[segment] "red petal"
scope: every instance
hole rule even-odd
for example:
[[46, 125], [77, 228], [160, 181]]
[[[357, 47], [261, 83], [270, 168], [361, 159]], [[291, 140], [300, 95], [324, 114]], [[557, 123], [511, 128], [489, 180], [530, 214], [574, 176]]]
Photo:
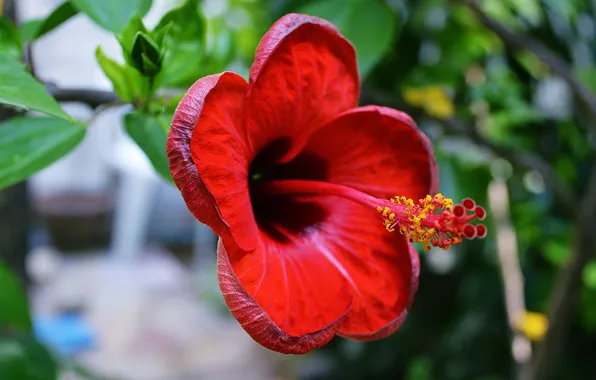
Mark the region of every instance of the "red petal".
[[[252, 338], [266, 348], [286, 354], [304, 354], [317, 347], [321, 347], [331, 340], [349, 305], [344, 305], [339, 308], [333, 306], [340, 305], [340, 300], [345, 300], [346, 291], [335, 293], [336, 299], [327, 299], [332, 305], [320, 304], [317, 290], [308, 286], [313, 280], [323, 280], [327, 275], [320, 266], [306, 267], [308, 259], [300, 263], [291, 259], [286, 260], [283, 256], [271, 257], [272, 261], [262, 262], [263, 257], [253, 257], [264, 253], [264, 251], [249, 253], [238, 250], [233, 241], [229, 244], [234, 252], [230, 255], [235, 263], [233, 268], [221, 239], [218, 246], [218, 278], [225, 302], [233, 315]], [[325, 325], [320, 325], [321, 314], [328, 314], [338, 311]], [[280, 263], [287, 263], [285, 281], [275, 266]], [[301, 333], [290, 323], [298, 323], [310, 327], [309, 332]], [[279, 320], [279, 312], [280, 302], [285, 306], [285, 310], [281, 310], [282, 316], [290, 317], [287, 323], [281, 324]], [[338, 290], [335, 282], [330, 290], [320, 289], [323, 293], [331, 293]], [[246, 284], [252, 291], [252, 295], [240, 281], [236, 273], [240, 274]], [[257, 270], [257, 276], [250, 272], [251, 268]], [[266, 277], [263, 271], [266, 267], [268, 272]], [[255, 301], [255, 291], [260, 294]], [[289, 289], [298, 290], [290, 294]], [[303, 280], [306, 284], [298, 282]], [[264, 267], [258, 267], [262, 263]]]
[[174, 115], [166, 146], [167, 153], [170, 165], [170, 170], [175, 183], [179, 189], [189, 209], [198, 220], [208, 225], [218, 234], [222, 234], [228, 231], [227, 227], [221, 219], [216, 207], [214, 197], [209, 193], [200, 177], [190, 151], [190, 143], [192, 135], [204, 105], [205, 98], [218, 82], [221, 75], [211, 75], [196, 81], [180, 102]]
[[181, 101], [176, 111], [168, 140], [167, 149], [172, 175], [186, 202], [188, 207], [198, 220], [210, 226], [219, 236], [231, 233], [243, 248], [252, 249], [255, 243], [250, 238], [256, 236], [257, 227], [252, 212], [247, 182], [249, 159], [247, 150], [242, 137], [244, 133], [242, 119], [243, 104], [245, 92], [248, 86], [244, 79], [233, 73], [223, 73], [202, 78], [193, 85]]
[[281, 137], [289, 137], [299, 147], [307, 136], [324, 122], [334, 117], [339, 113], [356, 106], [359, 93], [359, 81], [354, 48], [337, 30], [333, 25], [319, 18], [295, 14], [289, 14], [277, 21], [260, 42], [250, 74], [250, 82], [252, 86], [247, 97], [247, 124], [253, 152], [257, 152], [270, 142]]
[[[400, 273], [401, 281], [393, 281], [396, 288], [405, 293], [409, 292], [409, 297], [405, 305], [403, 302], [404, 298], [400, 298], [399, 302], [395, 302], [392, 310], [390, 304], [385, 303], [385, 312], [389, 312], [393, 319], [381, 318], [386, 324], [378, 329], [366, 327], [370, 317], [369, 312], [371, 305], [374, 301], [363, 299], [355, 299], [353, 307], [347, 317], [338, 330], [338, 334], [344, 337], [356, 340], [367, 341], [375, 340], [384, 338], [394, 333], [401, 325], [405, 319], [414, 300], [418, 287], [418, 281], [420, 270], [419, 256], [416, 250], [405, 238], [400, 236], [402, 242], [397, 245], [407, 245], [410, 261], [409, 265], [405, 261], [403, 266], [394, 263], [394, 270], [397, 269]], [[405, 248], [394, 248], [399, 252], [397, 261], [404, 260], [404, 252]], [[409, 284], [410, 288], [406, 289], [408, 283], [407, 279], [408, 273], [410, 276]], [[379, 285], [378, 278], [372, 281]]]
[[397, 233], [388, 233], [383, 226], [376, 210], [370, 209], [346, 199], [329, 196], [318, 196], [319, 202], [329, 211], [329, 218], [317, 228], [316, 235], [320, 241], [324, 241], [344, 277], [350, 285], [353, 298], [352, 306], [338, 330], [338, 334], [354, 339], [369, 340], [381, 338], [391, 334], [401, 325], [413, 300], [418, 287], [419, 263], [417, 254], [405, 237]]
[[316, 132], [306, 145], [305, 150], [324, 159], [328, 165], [328, 181], [348, 186], [379, 198], [389, 198], [395, 196], [404, 196], [415, 199], [421, 198], [428, 194], [434, 194], [438, 188], [438, 169], [430, 142], [407, 114], [390, 108], [374, 106], [366, 106], [347, 111]]

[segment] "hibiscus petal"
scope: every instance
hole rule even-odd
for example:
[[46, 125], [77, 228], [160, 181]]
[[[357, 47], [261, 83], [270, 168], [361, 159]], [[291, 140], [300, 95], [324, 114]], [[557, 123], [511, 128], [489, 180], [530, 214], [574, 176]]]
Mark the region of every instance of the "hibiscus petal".
[[257, 153], [270, 142], [283, 137], [290, 138], [297, 147], [291, 151], [284, 161], [289, 161], [311, 133], [323, 123], [340, 113], [356, 106], [359, 94], [359, 80], [354, 48], [337, 30], [331, 23], [315, 17], [295, 14], [289, 14], [277, 21], [262, 39], [255, 55], [255, 60], [251, 68], [249, 81], [251, 87], [247, 96], [247, 121], [248, 139], [253, 152]]
[[[337, 333], [350, 338], [364, 340], [377, 339], [391, 334], [400, 326], [406, 315], [418, 286], [419, 260], [416, 252], [403, 235], [386, 231], [378, 217], [377, 211], [338, 197], [319, 195], [317, 203], [325, 209], [329, 217], [317, 227], [316, 235], [326, 242], [336, 261], [343, 269], [342, 274], [351, 285], [354, 297], [352, 307]], [[306, 144], [303, 152], [321, 158], [327, 165], [327, 182], [345, 185], [382, 199], [398, 195], [417, 199], [436, 192], [438, 185], [437, 167], [430, 142], [407, 114], [385, 107], [367, 106], [347, 111], [319, 129]]]
[[[351, 304], [351, 299], [345, 289], [345, 284], [328, 265], [318, 263], [306, 252], [302, 252], [306, 257], [300, 261], [297, 257], [281, 256], [273, 256], [274, 252], [268, 252], [265, 247], [255, 252], [245, 252], [239, 249], [233, 241], [225, 243], [220, 239], [218, 246], [218, 278], [225, 302], [233, 315], [252, 338], [266, 348], [286, 354], [303, 354], [329, 343]], [[223, 244], [228, 246], [227, 251]]]
[[395, 332], [404, 320], [411, 305], [418, 287], [419, 267], [418, 254], [404, 236], [397, 233], [388, 233], [380, 221], [377, 211], [345, 199], [331, 196], [319, 196], [318, 203], [328, 209], [330, 217], [313, 234], [312, 241], [325, 241], [328, 253], [333, 259], [337, 266], [342, 268], [341, 273], [351, 286], [350, 292], [353, 296], [352, 307], [339, 327], [337, 333], [348, 338], [360, 340], [371, 340], [383, 338]]
[[329, 182], [345, 185], [376, 197], [385, 199], [395, 196], [404, 196], [415, 199], [423, 198], [426, 194], [434, 194], [438, 189], [438, 168], [430, 141], [418, 128], [415, 123], [407, 114], [387, 107], [366, 106], [352, 109], [340, 115], [316, 132], [305, 146], [304, 151], [319, 157], [327, 162], [328, 178]]
[[248, 86], [245, 80], [236, 74], [227, 72], [202, 78], [193, 85], [181, 101], [175, 113], [167, 145], [167, 149], [172, 175], [188, 207], [198, 220], [208, 225], [219, 235], [232, 234], [243, 248], [252, 249], [255, 243], [251, 237], [256, 235], [257, 228], [252, 213], [247, 182], [249, 159], [247, 150], [242, 137], [244, 133], [242, 119], [243, 104], [245, 92]]

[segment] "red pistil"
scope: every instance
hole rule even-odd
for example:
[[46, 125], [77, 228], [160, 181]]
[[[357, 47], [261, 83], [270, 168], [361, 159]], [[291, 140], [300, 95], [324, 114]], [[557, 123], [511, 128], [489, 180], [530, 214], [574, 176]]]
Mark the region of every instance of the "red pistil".
[[385, 227], [390, 233], [397, 228], [401, 234], [407, 235], [412, 242], [421, 242], [427, 251], [432, 246], [446, 249], [453, 245], [461, 243], [462, 238], [472, 239], [485, 237], [487, 232], [486, 226], [482, 224], [474, 225], [469, 223], [474, 219], [482, 220], [486, 215], [486, 211], [469, 198], [464, 199], [461, 204], [453, 205], [453, 201], [439, 194], [432, 196], [428, 195], [424, 198], [417, 201], [403, 197], [395, 197], [388, 200], [378, 199], [355, 189], [341, 185], [324, 182], [301, 180], [281, 180], [265, 182], [259, 185], [259, 192], [263, 195], [290, 194], [324, 194], [342, 197], [375, 209], [380, 213]]

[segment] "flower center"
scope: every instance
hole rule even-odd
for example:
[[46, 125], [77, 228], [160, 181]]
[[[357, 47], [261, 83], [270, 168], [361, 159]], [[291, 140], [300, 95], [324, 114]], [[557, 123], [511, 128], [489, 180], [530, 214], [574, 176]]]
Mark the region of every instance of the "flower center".
[[290, 180], [306, 180], [325, 181], [327, 177], [327, 166], [323, 159], [314, 154], [307, 152], [302, 152], [289, 162], [279, 163], [280, 159], [291, 149], [292, 143], [289, 138], [281, 138], [272, 142], [260, 151], [252, 161], [249, 168], [249, 188], [255, 220], [261, 231], [274, 240], [280, 243], [291, 243], [294, 236], [301, 234], [309, 228], [317, 225], [327, 218], [327, 211], [318, 203], [308, 199], [303, 195], [290, 193], [272, 194], [262, 191], [265, 185], [271, 181]]
[[464, 199], [461, 204], [454, 205], [452, 200], [439, 194], [433, 196], [429, 195], [417, 201], [401, 196], [397, 196], [390, 199], [379, 199], [346, 186], [326, 182], [303, 180], [276, 180], [262, 183], [259, 187], [260, 192], [270, 195], [293, 194], [310, 194], [331, 195], [348, 199], [378, 211], [386, 230], [392, 232], [397, 229], [401, 234], [405, 235], [413, 242], [421, 242], [426, 250], [430, 250], [431, 245], [445, 249], [462, 242], [463, 238], [470, 239], [485, 237], [487, 232], [486, 226], [482, 224], [471, 225], [473, 219], [483, 220], [486, 215], [484, 208], [477, 206], [473, 200], [468, 198]]

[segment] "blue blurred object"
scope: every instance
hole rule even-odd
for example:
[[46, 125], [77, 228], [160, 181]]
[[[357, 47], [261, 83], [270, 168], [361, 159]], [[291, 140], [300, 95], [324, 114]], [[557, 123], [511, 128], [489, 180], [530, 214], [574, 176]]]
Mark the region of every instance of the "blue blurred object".
[[92, 328], [81, 315], [73, 313], [66, 313], [55, 316], [37, 316], [34, 321], [34, 332], [38, 339], [53, 349], [58, 354], [64, 356], [72, 356], [94, 347], [96, 342], [96, 337]]

